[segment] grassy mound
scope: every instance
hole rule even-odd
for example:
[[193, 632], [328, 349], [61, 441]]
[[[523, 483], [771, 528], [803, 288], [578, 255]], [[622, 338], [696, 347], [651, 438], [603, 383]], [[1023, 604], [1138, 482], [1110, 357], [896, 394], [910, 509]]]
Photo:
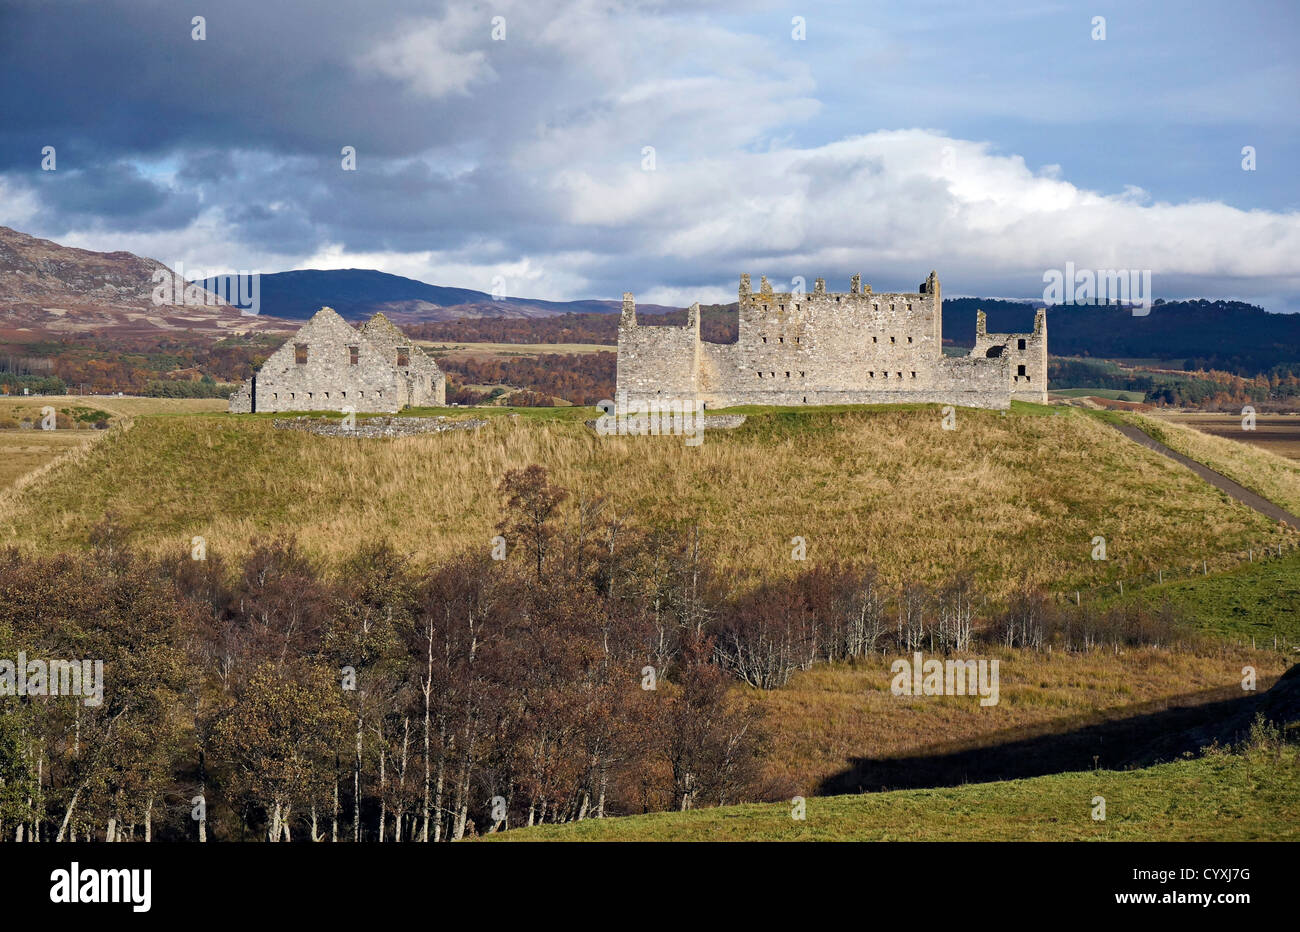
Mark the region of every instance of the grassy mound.
[[[783, 574], [801, 566], [791, 559], [792, 537], [805, 538], [808, 561], [872, 561], [892, 580], [936, 581], [967, 567], [991, 596], [1006, 592], [1022, 577], [1040, 584], [1085, 588], [1203, 553], [1214, 554], [1280, 533], [1269, 522], [1218, 493], [1186, 470], [1077, 412], [1020, 404], [1010, 413], [959, 409], [955, 430], [945, 430], [938, 405], [837, 409], [752, 409], [743, 428], [709, 433], [702, 447], [688, 447], [678, 437], [599, 437], [581, 422], [593, 409], [493, 411], [487, 426], [473, 432], [387, 440], [324, 437], [273, 429], [270, 417], [140, 416], [130, 431], [114, 431], [78, 462], [54, 469], [16, 494], [0, 517], [0, 541], [47, 550], [84, 546], [94, 525], [111, 511], [130, 532], [133, 544], [151, 552], [187, 546], [192, 535], [206, 536], [209, 548], [237, 555], [257, 536], [295, 534], [312, 555], [338, 561], [363, 540], [385, 537], [417, 559], [436, 559], [460, 547], [490, 544], [498, 514], [497, 484], [506, 470], [540, 462], [577, 497], [603, 496], [641, 525], [700, 525], [705, 544], [718, 564], [739, 574]], [[1099, 534], [1107, 540], [1108, 561], [1092, 561], [1092, 539]]]

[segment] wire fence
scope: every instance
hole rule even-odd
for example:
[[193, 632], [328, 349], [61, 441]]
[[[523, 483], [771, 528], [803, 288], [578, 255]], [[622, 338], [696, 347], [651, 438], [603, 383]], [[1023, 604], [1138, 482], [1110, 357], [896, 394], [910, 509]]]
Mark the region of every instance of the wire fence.
[[1105, 584], [1088, 588], [1077, 588], [1061, 591], [1056, 594], [1058, 601], [1080, 606], [1086, 601], [1097, 601], [1177, 580], [1208, 576], [1212, 573], [1224, 572], [1245, 565], [1279, 560], [1300, 549], [1300, 539], [1289, 537], [1282, 540], [1275, 539], [1250, 545], [1242, 549], [1201, 556], [1184, 564], [1176, 564], [1112, 581]]

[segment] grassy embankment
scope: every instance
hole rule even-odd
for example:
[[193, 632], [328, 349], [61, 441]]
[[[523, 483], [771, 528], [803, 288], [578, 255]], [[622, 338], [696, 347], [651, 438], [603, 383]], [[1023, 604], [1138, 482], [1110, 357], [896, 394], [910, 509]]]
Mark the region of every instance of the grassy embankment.
[[[212, 550], [238, 556], [258, 537], [294, 533], [309, 552], [331, 563], [343, 559], [364, 539], [386, 538], [419, 561], [436, 560], [464, 547], [488, 546], [499, 513], [498, 483], [506, 470], [539, 462], [576, 495], [602, 495], [641, 525], [700, 525], [708, 554], [737, 577], [792, 573], [808, 565], [791, 560], [791, 538], [804, 537], [809, 562], [873, 561], [891, 581], [940, 581], [959, 568], [970, 568], [988, 595], [1000, 598], [1024, 578], [1044, 586], [1089, 587], [1196, 554], [1214, 554], [1282, 535], [1269, 521], [1228, 500], [1180, 466], [1131, 442], [1079, 411], [1018, 404], [1012, 413], [960, 410], [956, 430], [944, 430], [937, 405], [843, 409], [746, 409], [750, 421], [735, 431], [710, 431], [701, 447], [689, 447], [676, 437], [600, 437], [580, 423], [593, 409], [447, 410], [438, 413], [489, 418], [480, 430], [386, 440], [335, 438], [273, 429], [270, 416], [137, 417], [130, 432], [113, 431], [75, 464], [56, 467], [12, 496], [0, 516], [0, 541], [45, 550], [84, 546], [94, 525], [111, 511], [126, 526], [134, 545], [151, 552], [178, 549], [194, 535], [205, 535]], [[1107, 539], [1108, 561], [1091, 560], [1091, 540], [1098, 534]]]
[[[581, 822], [511, 831], [488, 837], [505, 841], [951, 841], [1063, 841], [1086, 840], [1139, 841], [1231, 841], [1300, 839], [1300, 754], [1294, 746], [1232, 754], [1220, 753], [1129, 772], [1089, 771], [949, 788], [807, 799], [805, 821], [792, 819], [790, 803], [744, 805]], [[1095, 796], [1105, 799], [1105, 821], [1092, 818]]]

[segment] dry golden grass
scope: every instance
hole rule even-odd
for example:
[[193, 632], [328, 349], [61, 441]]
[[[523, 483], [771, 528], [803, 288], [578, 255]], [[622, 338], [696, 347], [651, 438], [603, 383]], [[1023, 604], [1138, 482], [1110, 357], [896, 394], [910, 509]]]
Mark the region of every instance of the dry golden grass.
[[1254, 430], [1243, 430], [1241, 415], [1197, 412], [1167, 412], [1158, 410], [1154, 415], [1163, 421], [1167, 421], [1195, 428], [1201, 432], [1251, 445], [1293, 461], [1300, 461], [1300, 415], [1258, 414], [1256, 418]]
[[796, 675], [785, 688], [766, 692], [745, 688], [743, 699], [762, 708], [773, 738], [765, 763], [766, 775], [775, 785], [811, 796], [822, 781], [843, 771], [852, 759], [923, 755], [949, 743], [990, 737], [1002, 732], [1058, 731], [1062, 721], [1085, 717], [1090, 721], [1126, 715], [1125, 707], [1223, 687], [1239, 687], [1243, 664], [1255, 665], [1262, 691], [1289, 666], [1281, 652], [1225, 647], [1199, 652], [1150, 648], [1126, 649], [1117, 655], [1107, 651], [1038, 653], [1026, 650], [982, 649], [979, 655], [999, 659], [1000, 696], [997, 706], [980, 707], [978, 697], [912, 697], [892, 695], [890, 665], [896, 656], [874, 657], [856, 664], [820, 665]]
[[[1073, 589], [1281, 534], [1265, 519], [1221, 495], [1185, 469], [1077, 412], [1041, 417], [1042, 407], [1010, 414], [961, 410], [956, 431], [943, 431], [937, 407], [758, 413], [736, 432], [710, 432], [702, 447], [690, 448], [674, 437], [599, 437], [580, 423], [581, 411], [492, 418], [481, 430], [389, 440], [342, 439], [276, 429], [263, 417], [145, 417], [128, 433], [113, 431], [73, 468], [57, 467], [20, 492], [0, 516], [0, 541], [45, 550], [86, 545], [90, 529], [110, 510], [131, 530], [136, 545], [153, 552], [177, 548], [201, 534], [214, 550], [237, 556], [258, 536], [295, 533], [308, 551], [332, 564], [367, 539], [385, 538], [420, 561], [436, 560], [464, 547], [488, 547], [501, 506], [496, 488], [505, 471], [539, 462], [576, 495], [602, 495], [639, 524], [699, 524], [712, 558], [735, 576], [790, 573], [807, 565], [790, 560], [793, 536], [806, 538], [808, 561], [873, 561], [892, 580], [937, 581], [968, 567], [992, 597], [1007, 593], [1023, 575], [1032, 582]], [[1091, 539], [1106, 536], [1109, 561], [1091, 561]]]
[[[1214, 435], [1164, 416], [1125, 415], [1134, 423], [1153, 429], [1153, 435], [1174, 450], [1199, 461], [1295, 514], [1300, 514], [1300, 463], [1259, 446], [1247, 431], [1241, 430], [1241, 417], [1232, 419], [1240, 438]], [[1300, 432], [1300, 423], [1294, 423], [1296, 419], [1285, 418], [1280, 420], [1291, 422], [1290, 431]], [[1271, 421], [1265, 425], [1265, 429], [1277, 426]]]
[[43, 406], [50, 406], [59, 411], [71, 408], [83, 408], [103, 411], [115, 417], [131, 417], [139, 415], [170, 414], [198, 414], [224, 412], [229, 404], [225, 399], [191, 399], [101, 395], [51, 395], [47, 396], [0, 396], [0, 418], [39, 420]]
[[92, 439], [94, 432], [67, 430], [54, 431], [34, 430], [2, 430], [0, 434], [0, 490], [7, 489], [22, 477], [53, 461], [58, 457], [78, 448]]

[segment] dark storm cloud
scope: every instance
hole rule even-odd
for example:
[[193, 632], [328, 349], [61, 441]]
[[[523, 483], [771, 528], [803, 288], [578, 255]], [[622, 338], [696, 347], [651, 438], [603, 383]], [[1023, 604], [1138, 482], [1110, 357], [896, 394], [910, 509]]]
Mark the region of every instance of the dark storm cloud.
[[[501, 268], [510, 270], [513, 293], [545, 297], [616, 296], [626, 289], [719, 300], [733, 291], [737, 272], [838, 280], [860, 271], [879, 287], [912, 287], [933, 267], [959, 290], [1025, 295], [1039, 288], [1044, 267], [1148, 267], [1212, 294], [1244, 281], [1260, 295], [1294, 292], [1295, 210], [1243, 212], [1220, 202], [1248, 184], [1257, 203], [1285, 204], [1295, 184], [1276, 168], [1247, 177], [1235, 163], [1242, 136], [1260, 144], [1262, 166], [1287, 163], [1276, 137], [1295, 128], [1273, 93], [1296, 75], [1255, 28], [1221, 23], [1178, 33], [1179, 53], [1159, 68], [1141, 64], [1146, 96], [1134, 94], [1123, 69], [1096, 64], [1144, 59], [1141, 35], [1164, 34], [1164, 7], [1134, 15], [1104, 48], [1074, 34], [1075, 11], [1028, 6], [980, 13], [952, 0], [927, 0], [870, 12], [810, 1], [807, 42], [793, 42], [785, 6], [584, 0], [429, 3], [425, 0], [229, 0], [220, 4], [131, 0], [67, 3], [9, 0], [0, 12], [0, 221], [42, 235], [79, 234], [81, 244], [166, 253], [163, 259], [272, 269], [355, 257], [438, 283], [482, 287]], [[1161, 151], [1159, 132], [1144, 137], [1145, 176], [1161, 179], [1191, 143], [1233, 157], [1201, 174], [1204, 188], [1130, 193], [1106, 119], [1121, 125], [1162, 108], [1190, 126]], [[1055, 68], [1026, 78], [1027, 48], [1069, 48]], [[1196, 64], [1208, 46], [1237, 68], [1215, 85]], [[1027, 135], [1050, 155], [1029, 166], [1016, 153]], [[39, 170], [43, 146], [57, 148], [58, 172]], [[506, 41], [490, 38], [497, 14], [509, 21]], [[191, 39], [194, 15], [206, 16], [206, 40]], [[344, 146], [355, 147], [357, 171], [342, 170]], [[1057, 161], [1093, 184], [1070, 184]], [[1089, 139], [1068, 138], [1075, 124], [1093, 128]], [[655, 170], [642, 171], [646, 146], [655, 149]], [[1018, 148], [997, 148], [1001, 132]]]

